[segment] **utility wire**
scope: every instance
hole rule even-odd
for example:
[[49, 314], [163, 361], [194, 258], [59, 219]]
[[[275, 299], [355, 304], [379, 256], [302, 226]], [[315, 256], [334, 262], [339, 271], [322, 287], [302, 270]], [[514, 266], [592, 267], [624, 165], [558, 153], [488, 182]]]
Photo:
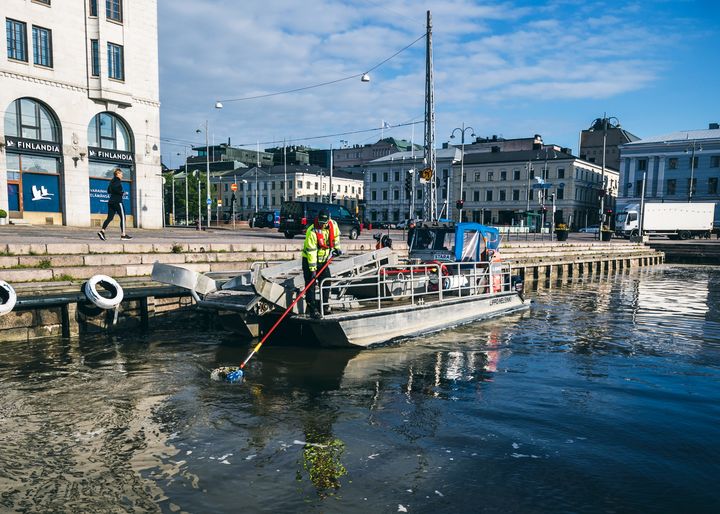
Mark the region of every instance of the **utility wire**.
[[353, 75], [338, 79], [321, 83], [283, 91], [245, 97], [230, 99], [223, 99], [217, 101], [224, 103], [250, 100], [275, 96], [297, 92], [333, 84], [360, 77], [378, 68], [401, 53], [409, 48], [422, 39], [426, 38], [426, 34], [423, 34], [411, 43], [384, 60], [362, 73], [358, 73]]

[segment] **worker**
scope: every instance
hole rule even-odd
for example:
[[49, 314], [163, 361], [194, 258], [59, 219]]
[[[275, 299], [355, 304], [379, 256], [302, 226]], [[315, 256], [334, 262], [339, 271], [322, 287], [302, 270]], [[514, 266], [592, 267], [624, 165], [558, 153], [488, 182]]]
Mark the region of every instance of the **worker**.
[[[330, 277], [328, 266], [318, 275], [318, 269], [322, 269], [329, 258], [341, 255], [340, 244], [340, 231], [336, 222], [331, 219], [327, 210], [322, 209], [313, 223], [307, 228], [302, 253], [302, 266], [305, 283], [308, 287], [306, 295], [306, 302], [310, 316], [319, 317], [320, 313], [315, 293], [316, 282], [309, 285], [314, 278], [318, 282]], [[323, 301], [326, 307], [329, 299], [329, 289], [322, 292]], [[327, 306], [324, 312], [328, 313], [332, 310]]]

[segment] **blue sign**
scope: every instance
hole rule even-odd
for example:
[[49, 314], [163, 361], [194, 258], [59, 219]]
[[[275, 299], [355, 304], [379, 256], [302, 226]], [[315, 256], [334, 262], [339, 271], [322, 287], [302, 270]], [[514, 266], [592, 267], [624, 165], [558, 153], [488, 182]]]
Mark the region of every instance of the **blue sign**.
[[209, 207], [212, 203], [212, 199], [211, 198], [207, 198], [207, 201], [206, 202]]
[[25, 172], [22, 176], [23, 188], [23, 210], [34, 212], [60, 212], [60, 203], [59, 176], [51, 174], [38, 174]]
[[[110, 180], [94, 178], [90, 178], [90, 212], [93, 214], [107, 214], [107, 204], [110, 196], [107, 190]], [[126, 214], [133, 214], [132, 205], [130, 193], [127, 191], [131, 188], [129, 183], [123, 182], [123, 187], [124, 191], [123, 202], [124, 209]]]
[[532, 187], [534, 189], [549, 189], [554, 186], [553, 185], [549, 183], [536, 183], [538, 184], [533, 184]]
[[558, 184], [558, 189], [564, 189], [565, 185], [565, 183], [562, 183], [562, 182]]

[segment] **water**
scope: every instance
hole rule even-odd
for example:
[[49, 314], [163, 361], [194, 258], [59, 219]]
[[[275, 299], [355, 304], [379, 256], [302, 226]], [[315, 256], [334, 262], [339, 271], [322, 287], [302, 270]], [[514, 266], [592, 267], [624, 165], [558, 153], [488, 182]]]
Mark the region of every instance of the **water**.
[[265, 346], [248, 367], [245, 385], [209, 382], [209, 370], [219, 365], [240, 363], [249, 348], [220, 333], [190, 332], [0, 344], [0, 511], [41, 512], [682, 512], [720, 512], [720, 438], [720, 267], [662, 267], [530, 293], [536, 302], [529, 312], [362, 352], [304, 349]]

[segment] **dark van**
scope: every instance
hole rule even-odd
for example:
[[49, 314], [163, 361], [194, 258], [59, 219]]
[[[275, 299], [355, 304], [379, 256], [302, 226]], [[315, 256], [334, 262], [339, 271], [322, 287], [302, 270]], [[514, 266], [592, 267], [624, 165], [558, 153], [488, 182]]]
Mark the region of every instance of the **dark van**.
[[331, 217], [338, 225], [342, 235], [349, 237], [351, 239], [357, 239], [361, 231], [360, 221], [344, 207], [339, 205], [319, 202], [288, 201], [283, 203], [281, 208], [280, 217], [279, 231], [283, 233], [286, 238], [290, 239], [299, 234], [304, 235], [308, 225], [313, 223], [319, 212], [323, 208], [327, 209]]

